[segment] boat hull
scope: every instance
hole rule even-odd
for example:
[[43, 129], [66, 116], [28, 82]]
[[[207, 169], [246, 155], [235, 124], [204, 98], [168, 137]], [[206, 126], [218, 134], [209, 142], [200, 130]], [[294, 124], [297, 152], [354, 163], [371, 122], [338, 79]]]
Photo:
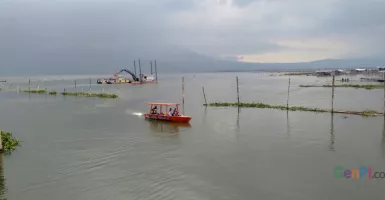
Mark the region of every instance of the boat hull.
[[182, 123], [188, 123], [191, 119], [191, 117], [189, 116], [171, 116], [155, 114], [146, 114], [144, 115], [145, 119], [157, 120], [166, 121]]

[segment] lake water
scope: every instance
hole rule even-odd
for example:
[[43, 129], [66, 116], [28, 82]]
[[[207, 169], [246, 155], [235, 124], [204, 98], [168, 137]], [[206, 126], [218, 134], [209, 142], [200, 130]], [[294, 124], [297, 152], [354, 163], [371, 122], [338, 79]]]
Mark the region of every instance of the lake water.
[[[214, 73], [210, 74], [186, 74], [160, 75], [158, 85], [96, 85], [92, 76], [91, 92], [113, 92], [119, 95], [120, 99], [102, 99], [81, 97], [40, 95], [12, 92], [16, 87], [28, 89], [28, 78], [10, 78], [7, 83], [2, 83], [3, 90], [0, 94], [0, 129], [13, 132], [14, 136], [22, 141], [22, 145], [10, 155], [3, 155], [0, 160], [0, 191], [4, 199], [27, 199], [31, 200], [52, 199], [58, 200], [77, 199], [184, 200], [231, 200], [254, 199], [319, 200], [330, 199], [343, 200], [384, 199], [385, 179], [339, 179], [334, 177], [334, 170], [337, 165], [351, 170], [364, 166], [371, 166], [374, 171], [385, 171], [385, 137], [383, 117], [369, 117], [333, 115], [327, 113], [289, 112], [269, 109], [205, 108], [202, 90], [204, 85], [208, 101], [237, 101], [235, 76], [239, 76], [240, 98], [243, 102], [260, 102], [285, 105], [287, 100], [288, 77], [253, 73]], [[290, 104], [309, 107], [331, 108], [331, 88], [298, 88], [299, 84], [319, 84], [327, 82], [330, 78], [304, 77], [291, 77]], [[146, 121], [140, 114], [148, 110], [147, 101], [180, 102], [182, 97], [181, 76], [185, 76], [185, 114], [193, 116], [189, 126]], [[383, 111], [383, 90], [372, 90], [336, 88], [334, 109], [353, 110], [373, 109]], [[77, 85], [74, 89], [74, 77], [63, 78], [33, 77], [30, 87], [72, 91], [89, 91], [90, 85], [87, 77], [77, 77]]]

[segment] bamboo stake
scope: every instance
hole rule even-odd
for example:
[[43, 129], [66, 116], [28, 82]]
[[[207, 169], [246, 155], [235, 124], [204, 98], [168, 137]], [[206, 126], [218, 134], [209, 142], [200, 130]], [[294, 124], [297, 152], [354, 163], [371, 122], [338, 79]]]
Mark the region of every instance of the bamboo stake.
[[335, 77], [333, 74], [332, 85], [332, 98], [331, 109], [331, 113], [335, 112], [334, 111], [334, 95], [335, 81]]
[[207, 102], [204, 88], [202, 85], [203, 97], [204, 95], [205, 104], [204, 104], [207, 108]]
[[142, 85], [142, 74], [141, 70], [140, 59], [138, 63], [139, 65], [139, 70], [140, 82]]
[[289, 108], [289, 104], [290, 90], [291, 80], [289, 76], [288, 90], [287, 103], [287, 110]]
[[[136, 72], [136, 61], [134, 59], [134, 75], [136, 76], [137, 75]], [[135, 81], [136, 81], [136, 80], [135, 79]]]
[[156, 78], [156, 82], [158, 82], [158, 77], [157, 71], [157, 67], [156, 63], [157, 64], [155, 59], [155, 73], [156, 77], [154, 78]]
[[153, 75], [153, 70], [152, 61], [150, 61], [151, 69], [151, 75]]
[[75, 79], [74, 81], [75, 89], [77, 86], [76, 80]]
[[239, 84], [238, 77], [237, 75], [236, 79], [237, 93], [237, 97], [238, 107], [240, 102], [239, 93], [239, 86], [238, 82]]
[[182, 107], [183, 111], [182, 109], [183, 116], [184, 114], [184, 109], [185, 111], [184, 106], [184, 77], [182, 77]]
[[89, 79], [89, 91], [91, 94], [91, 76]]
[[29, 79], [29, 92], [30, 90], [31, 81], [29, 77]]

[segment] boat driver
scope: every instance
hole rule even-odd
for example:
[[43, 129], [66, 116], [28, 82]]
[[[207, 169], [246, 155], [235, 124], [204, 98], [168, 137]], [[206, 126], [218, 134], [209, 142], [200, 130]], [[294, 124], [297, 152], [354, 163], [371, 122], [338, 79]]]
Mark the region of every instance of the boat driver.
[[152, 107], [151, 114], [157, 114], [157, 107], [156, 105], [153, 109]]

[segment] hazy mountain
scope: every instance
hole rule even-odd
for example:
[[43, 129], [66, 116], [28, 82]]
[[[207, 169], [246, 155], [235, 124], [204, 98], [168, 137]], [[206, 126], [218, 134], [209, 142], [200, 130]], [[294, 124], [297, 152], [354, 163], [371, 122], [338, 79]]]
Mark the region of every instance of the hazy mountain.
[[[123, 68], [133, 69], [133, 65], [134, 59], [139, 73], [139, 65], [138, 60], [140, 59], [143, 73], [150, 73], [150, 60], [157, 60], [157, 65], [159, 73], [164, 72], [195, 72], [218, 71], [242, 71], [265, 70], [281, 70], [308, 69], [331, 68], [364, 67], [374, 67], [385, 64], [385, 59], [329, 59], [310, 62], [294, 63], [248, 63], [214, 58], [203, 55], [176, 47], [165, 46], [143, 48], [135, 47], [130, 47], [125, 51], [121, 49], [118, 50], [85, 46], [68, 46], [65, 48], [25, 52], [21, 51], [14, 54], [21, 59], [3, 57], [0, 61], [1, 68], [0, 75], [31, 75], [54, 74], [98, 74], [113, 73]], [[130, 54], [125, 52], [136, 52]]]

